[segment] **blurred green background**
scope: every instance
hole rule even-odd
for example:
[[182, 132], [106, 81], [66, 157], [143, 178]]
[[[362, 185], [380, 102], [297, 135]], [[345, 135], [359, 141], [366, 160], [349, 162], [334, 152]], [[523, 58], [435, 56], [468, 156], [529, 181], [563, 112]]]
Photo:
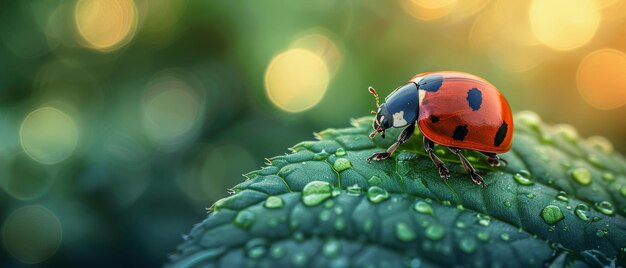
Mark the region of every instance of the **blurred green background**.
[[470, 72], [488, 79], [504, 93], [514, 111], [534, 110], [549, 122], [565, 123], [577, 128], [581, 136], [607, 137], [616, 151], [626, 152], [626, 54], [626, 0], [540, 0], [528, 1], [488, 0], [309, 1], [289, 0], [244, 1], [144, 0], [32, 0], [28, 1], [3, 1], [0, 5], [0, 213], [2, 224], [0, 266], [9, 267], [36, 263], [42, 266], [160, 266], [193, 225], [206, 217], [205, 208], [226, 195], [228, 188], [243, 180], [242, 174], [263, 166], [263, 158], [281, 154], [298, 141], [312, 139], [312, 132], [325, 128], [346, 126], [349, 118], [367, 115], [375, 102], [366, 89], [370, 84], [384, 96], [420, 71], [455, 70]]

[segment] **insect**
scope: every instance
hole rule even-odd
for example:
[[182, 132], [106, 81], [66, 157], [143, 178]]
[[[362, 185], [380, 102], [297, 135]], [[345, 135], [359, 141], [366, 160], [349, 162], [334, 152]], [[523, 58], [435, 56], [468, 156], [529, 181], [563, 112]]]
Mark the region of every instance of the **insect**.
[[486, 183], [462, 153], [463, 149], [477, 151], [485, 155], [490, 166], [499, 166], [501, 162], [507, 163], [497, 155], [508, 151], [512, 146], [513, 126], [512, 113], [506, 100], [496, 87], [480, 77], [467, 73], [450, 71], [420, 73], [398, 88], [385, 98], [385, 103], [380, 104], [377, 92], [370, 86], [369, 90], [375, 97], [378, 110], [371, 112], [377, 115], [373, 121], [373, 131], [369, 138], [374, 138], [379, 132], [384, 139], [386, 128], [405, 128], [395, 142], [384, 152], [373, 153], [366, 161], [386, 159], [392, 155], [397, 148], [411, 137], [417, 125], [424, 136], [423, 141], [425, 149], [432, 161], [438, 169], [441, 178], [447, 179], [451, 176], [444, 162], [434, 154], [434, 145], [438, 144], [446, 147], [459, 158], [465, 171], [469, 174], [473, 182], [484, 187]]

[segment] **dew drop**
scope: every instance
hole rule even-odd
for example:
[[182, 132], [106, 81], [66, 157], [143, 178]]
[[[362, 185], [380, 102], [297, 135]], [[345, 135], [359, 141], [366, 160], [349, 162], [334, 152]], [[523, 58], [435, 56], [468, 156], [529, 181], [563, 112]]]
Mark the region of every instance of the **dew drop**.
[[381, 178], [377, 176], [373, 176], [368, 180], [368, 184], [371, 186], [379, 186], [382, 182]]
[[280, 208], [284, 206], [284, 202], [282, 198], [277, 196], [271, 196], [267, 198], [264, 205], [267, 208]]
[[303, 252], [298, 252], [294, 254], [293, 253], [291, 260], [293, 265], [300, 267], [306, 266], [307, 263], [309, 258], [307, 254]]
[[460, 221], [456, 222], [455, 226], [460, 229], [465, 229], [467, 227], [465, 223]]
[[327, 208], [332, 208], [335, 204], [335, 202], [331, 199], [327, 200], [324, 203], [324, 207]]
[[508, 208], [512, 207], [511, 206], [511, 202], [507, 200], [503, 202], [503, 205]]
[[436, 224], [428, 226], [425, 232], [426, 237], [432, 240], [440, 240], [444, 237], [446, 232], [443, 226]]
[[602, 238], [604, 237], [608, 234], [608, 230], [604, 229], [599, 229], [596, 231], [596, 235], [598, 238]]
[[352, 167], [351, 161], [346, 158], [339, 158], [337, 159], [336, 159], [333, 165], [333, 167], [337, 172], [341, 172], [348, 169]]
[[510, 235], [507, 233], [502, 233], [500, 236], [501, 239], [505, 241], [508, 241], [510, 239]]
[[355, 185], [349, 186], [348, 185], [347, 190], [348, 194], [353, 195], [355, 196], [360, 195], [361, 191], [361, 187], [357, 184], [353, 184]]
[[338, 215], [340, 215], [344, 212], [343, 211], [342, 207], [338, 206], [337, 206], [333, 208], [334, 213]]
[[423, 201], [418, 201], [414, 206], [414, 210], [419, 213], [433, 215], [433, 211], [431, 206], [427, 203]]
[[283, 247], [279, 245], [275, 245], [271, 247], [270, 254], [273, 258], [277, 259], [282, 257], [285, 255], [285, 251], [284, 247]]
[[489, 233], [485, 231], [479, 231], [476, 235], [479, 240], [485, 242], [483, 241], [488, 241], [490, 236], [489, 237]]
[[253, 239], [247, 242], [246, 245], [246, 251], [249, 258], [256, 259], [260, 258], [264, 256], [266, 252], [266, 242], [264, 239], [256, 238], [258, 239]]
[[606, 138], [601, 136], [592, 136], [587, 139], [587, 142], [592, 146], [606, 154], [609, 154], [613, 152], [613, 146], [610, 141]]
[[401, 223], [396, 224], [395, 233], [396, 233], [396, 237], [401, 241], [406, 242], [410, 242], [416, 239], [416, 235], [414, 231], [411, 226], [403, 222], [399, 222]]
[[477, 222], [481, 225], [485, 226], [489, 226], [490, 224], [491, 218], [489, 216], [482, 214], [476, 214]]
[[368, 189], [367, 197], [368, 196], [369, 201], [373, 202], [374, 203], [379, 203], [384, 201], [388, 199], [390, 197], [389, 196], [388, 192], [384, 189], [380, 187], [376, 186], [373, 186]]
[[438, 156], [442, 156], [446, 154], [448, 152], [444, 149], [442, 148], [439, 148], [435, 149], [435, 154], [440, 155]]
[[314, 154], [314, 160], [323, 160], [327, 158], [328, 158], [329, 154], [330, 153], [328, 153], [324, 150], [321, 151], [321, 152]]
[[335, 153], [335, 155], [340, 157], [346, 155], [345, 149], [341, 148], [338, 148]]
[[626, 197], [626, 186], [622, 186], [620, 189], [620, 194], [624, 197]]
[[326, 257], [331, 258], [333, 258], [339, 256], [341, 252], [341, 243], [338, 241], [334, 239], [328, 239], [324, 244], [323, 249], [323, 253]]
[[535, 195], [537, 194], [531, 193], [527, 193], [526, 196], [527, 198], [532, 199], [537, 196]]
[[529, 172], [526, 170], [520, 170], [519, 172], [514, 175], [513, 176], [514, 180], [519, 184], [524, 185], [531, 185], [535, 183], [530, 179], [530, 172]]
[[251, 226], [255, 221], [255, 214], [249, 211], [244, 210], [239, 212], [238, 213], [236, 217], [235, 216], [234, 224], [239, 227], [243, 229], [249, 229]]
[[470, 237], [465, 237], [461, 239], [459, 243], [459, 248], [465, 253], [470, 254], [474, 252], [475, 252], [477, 244], [476, 240], [474, 238]]
[[319, 217], [320, 221], [326, 221], [330, 220], [331, 214], [329, 210], [325, 209], [320, 212]]
[[319, 181], [312, 181], [307, 184], [304, 188], [302, 192], [302, 200], [305, 205], [310, 206], [315, 206], [319, 204], [332, 196], [332, 187], [329, 182]]
[[566, 159], [562, 159], [560, 162], [561, 165], [566, 168], [570, 168], [572, 165], [571, 161], [570, 161]]
[[534, 130], [539, 132], [540, 128], [541, 120], [539, 116], [534, 112], [528, 111], [522, 111], [517, 114], [517, 120]]
[[606, 201], [603, 201], [596, 203], [594, 206], [596, 210], [606, 215], [612, 216], [615, 212], [614, 206], [610, 202]]
[[549, 205], [545, 207], [544, 207], [541, 213], [541, 216], [544, 221], [545, 222], [550, 225], [553, 225], [560, 221], [564, 218], [564, 216], [561, 210], [558, 206], [553, 205]]
[[574, 168], [570, 173], [573, 180], [582, 185], [587, 185], [591, 183], [591, 174], [588, 169], [584, 168]]
[[614, 180], [615, 178], [613, 174], [609, 172], [607, 172], [603, 173], [603, 177], [602, 175], [603, 180], [608, 181], [609, 181], [609, 182]]
[[575, 209], [574, 212], [577, 217], [581, 220], [585, 221], [589, 221], [589, 219], [586, 213], [589, 211], [589, 207], [585, 204], [578, 204]]
[[466, 157], [468, 161], [472, 163], [476, 163], [478, 162], [478, 158], [474, 156], [468, 156]]
[[334, 225], [335, 229], [341, 231], [345, 229], [345, 220], [343, 218], [339, 218], [335, 220]]
[[576, 130], [573, 126], [565, 124], [558, 124], [560, 125], [555, 125], [553, 128], [558, 134], [566, 140], [572, 143], [576, 143], [578, 140], [578, 134]]
[[604, 163], [598, 158], [599, 157], [593, 154], [591, 154], [587, 156], [587, 160], [593, 165], [597, 167], [603, 168], [604, 167]]
[[569, 198], [567, 197], [567, 193], [563, 191], [559, 191], [556, 197], [556, 199], [561, 201], [568, 202]]

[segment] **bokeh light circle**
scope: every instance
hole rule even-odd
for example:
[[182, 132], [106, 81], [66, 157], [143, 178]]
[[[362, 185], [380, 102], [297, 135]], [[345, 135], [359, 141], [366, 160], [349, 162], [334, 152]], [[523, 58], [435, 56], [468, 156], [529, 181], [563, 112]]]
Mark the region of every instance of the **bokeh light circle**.
[[148, 136], [153, 140], [161, 144], [178, 144], [187, 140], [192, 130], [199, 125], [204, 109], [205, 102], [203, 94], [191, 83], [182, 75], [177, 74], [176, 72], [165, 71], [158, 74], [152, 79], [147, 88], [145, 93], [143, 105], [143, 126]]
[[31, 264], [35, 264], [44, 261], [54, 255], [60, 246], [62, 239], [62, 226], [57, 216], [51, 210], [39, 205], [29, 205], [16, 210], [9, 215], [4, 224], [2, 230], [2, 237], [3, 243], [8, 253], [16, 259], [24, 263]]
[[137, 18], [137, 11], [133, 0], [80, 0], [75, 3], [74, 16], [76, 27], [80, 36], [83, 40], [86, 47], [101, 51], [112, 51], [126, 44], [133, 36], [136, 30]]
[[58, 109], [51, 107], [44, 107], [35, 110], [28, 114], [22, 123], [19, 132], [20, 142], [23, 149], [32, 159], [43, 164], [52, 165], [63, 161], [71, 156], [78, 144], [79, 134], [78, 128], [74, 120], [69, 116]]
[[54, 172], [47, 166], [35, 161], [23, 152], [10, 157], [7, 161], [0, 162], [0, 182], [3, 190], [12, 197], [19, 200], [33, 200], [45, 194], [50, 188], [54, 181]]
[[296, 48], [290, 49], [274, 57], [270, 63], [265, 74], [265, 87], [267, 95], [273, 104], [285, 111], [294, 113], [306, 111], [319, 103], [325, 94], [330, 80], [330, 76], [328, 67], [323, 59], [319, 55], [308, 50]]
[[442, 1], [434, 0], [400, 0], [404, 10], [412, 16], [417, 19], [426, 21], [435, 20], [439, 19], [451, 13], [454, 7], [457, 3], [457, 0], [440, 0]]
[[596, 108], [605, 110], [618, 108], [626, 103], [626, 54], [618, 50], [612, 49], [601, 49], [588, 54], [581, 62], [578, 68], [576, 79], [578, 89], [580, 94], [587, 103]]
[[575, 49], [589, 42], [594, 35], [599, 25], [601, 17], [601, 12], [599, 7], [595, 1], [591, 0], [579, 0], [575, 1], [565, 0], [534, 0], [531, 5], [529, 14], [532, 30], [537, 39], [547, 46], [556, 50], [570, 50]]
[[341, 53], [339, 48], [336, 43], [323, 33], [324, 31], [314, 29], [313, 33], [302, 36], [293, 41], [291, 45], [292, 48], [298, 48], [307, 50], [312, 52], [318, 55], [323, 59], [327, 66], [332, 77], [336, 73], [339, 67], [341, 60]]

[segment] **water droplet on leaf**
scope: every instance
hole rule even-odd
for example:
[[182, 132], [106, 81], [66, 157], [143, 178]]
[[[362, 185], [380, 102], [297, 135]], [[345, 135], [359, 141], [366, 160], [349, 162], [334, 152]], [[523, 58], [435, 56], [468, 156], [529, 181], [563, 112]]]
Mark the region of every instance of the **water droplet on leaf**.
[[475, 252], [477, 243], [475, 239], [471, 237], [465, 237], [461, 239], [459, 243], [459, 248], [465, 253], [470, 254], [474, 252]]
[[530, 179], [530, 174], [528, 171], [524, 170], [520, 170], [519, 172], [514, 175], [513, 176], [514, 180], [519, 184], [524, 185], [531, 185], [535, 183]]
[[600, 212], [606, 215], [612, 216], [615, 212], [614, 206], [610, 202], [606, 201], [603, 201], [596, 203], [594, 207]]
[[405, 223], [401, 222], [397, 224], [395, 229], [396, 233], [396, 237], [401, 241], [405, 242], [409, 242], [413, 241], [416, 237], [416, 235], [414, 231], [411, 226]]
[[562, 201], [567, 202], [569, 200], [567, 196], [567, 193], [563, 191], [559, 191], [556, 197], [556, 199]]
[[489, 233], [485, 231], [479, 231], [476, 236], [477, 236], [477, 238], [481, 241], [488, 241], [490, 236], [489, 237]]
[[302, 192], [302, 200], [305, 205], [310, 206], [314, 206], [319, 204], [332, 196], [332, 187], [329, 182], [319, 181], [312, 181], [307, 184], [304, 188]]
[[271, 196], [267, 198], [264, 205], [267, 208], [280, 208], [284, 206], [284, 202], [282, 198], [277, 196]]
[[234, 223], [237, 226], [243, 229], [248, 229], [255, 221], [255, 214], [249, 211], [244, 210], [239, 212], [235, 218]]
[[339, 158], [337, 159], [336, 159], [333, 165], [333, 167], [337, 172], [341, 172], [352, 167], [351, 161], [345, 158]]
[[477, 222], [481, 225], [485, 226], [489, 226], [491, 219], [489, 216], [482, 214], [478, 213], [480, 214], [476, 214]]
[[381, 184], [382, 182], [381, 178], [377, 176], [373, 176], [368, 180], [368, 184], [371, 186], [377, 186]]
[[388, 192], [384, 189], [380, 187], [376, 186], [373, 186], [368, 189], [367, 197], [368, 196], [369, 201], [373, 202], [374, 203], [379, 203], [384, 201], [388, 199], [390, 197], [389, 196]]
[[418, 201], [414, 206], [414, 210], [419, 213], [426, 214], [431, 214], [432, 216], [433, 212], [432, 207], [427, 203], [423, 201]]
[[446, 232], [443, 226], [436, 224], [435, 224], [428, 226], [425, 232], [426, 237], [432, 240], [440, 240], [444, 237]]
[[587, 185], [591, 183], [591, 174], [588, 169], [584, 168], [576, 168], [571, 171], [571, 176], [573, 180], [582, 185]]
[[341, 243], [338, 241], [334, 239], [330, 239], [325, 242], [325, 243], [323, 247], [323, 252], [325, 256], [329, 258], [333, 258], [339, 256], [341, 252]]
[[553, 205], [549, 205], [545, 207], [544, 207], [541, 213], [541, 216], [544, 221], [545, 222], [550, 225], [553, 225], [560, 221], [564, 218], [563, 214], [561, 210], [558, 206]]
[[501, 239], [505, 241], [507, 241], [511, 238], [510, 237], [508, 233], [502, 233], [500, 236]]
[[589, 207], [587, 205], [583, 204], [578, 204], [575, 209], [574, 212], [577, 217], [581, 220], [585, 221], [589, 221], [589, 219], [587, 216], [586, 212], [589, 211]]

